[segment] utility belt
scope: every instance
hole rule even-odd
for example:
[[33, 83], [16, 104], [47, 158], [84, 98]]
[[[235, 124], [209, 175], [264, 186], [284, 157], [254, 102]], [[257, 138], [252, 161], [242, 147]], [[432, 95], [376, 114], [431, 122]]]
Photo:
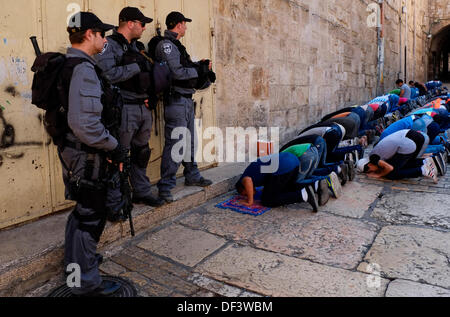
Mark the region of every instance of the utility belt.
[[124, 104], [135, 105], [142, 105], [146, 103], [146, 100], [148, 103], [149, 98], [141, 98], [129, 99], [123, 98], [123, 100]]
[[180, 93], [176, 91], [173, 91], [171, 95], [174, 98], [180, 99], [178, 98], [183, 97], [188, 99], [192, 99], [193, 98], [193, 94], [186, 94]]

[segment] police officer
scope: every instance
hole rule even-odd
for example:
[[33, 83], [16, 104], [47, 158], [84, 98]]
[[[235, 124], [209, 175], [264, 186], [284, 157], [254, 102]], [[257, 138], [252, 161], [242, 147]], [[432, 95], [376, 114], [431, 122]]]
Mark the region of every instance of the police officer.
[[190, 148], [190, 157], [182, 162], [184, 167], [185, 185], [206, 187], [212, 184], [212, 182], [201, 177], [197, 164], [194, 160], [195, 155], [194, 150], [194, 139], [195, 106], [192, 97], [195, 92], [195, 88], [199, 88], [198, 81], [208, 75], [214, 74], [210, 71], [212, 65], [210, 61], [203, 61], [200, 63], [193, 63], [185, 48], [179, 40], [184, 36], [187, 29], [187, 22], [192, 22], [192, 20], [187, 18], [180, 12], [171, 12], [166, 19], [166, 23], [167, 29], [164, 34], [164, 39], [160, 41], [156, 47], [155, 56], [158, 61], [166, 61], [170, 69], [172, 77], [172, 86], [170, 95], [166, 96], [165, 105], [165, 144], [161, 167], [161, 179], [158, 184], [159, 193], [159, 197], [168, 202], [173, 202], [173, 197], [170, 191], [176, 186], [176, 174], [181, 163], [175, 161], [171, 154], [173, 146], [182, 140], [172, 138], [172, 131], [176, 128], [184, 127], [189, 130], [191, 138], [191, 142], [186, 146]]
[[150, 77], [148, 61], [142, 55], [136, 45], [137, 41], [142, 35], [145, 30], [145, 24], [154, 20], [147, 17], [136, 7], [126, 7], [119, 13], [119, 27], [113, 31], [112, 35], [107, 37], [108, 41], [102, 52], [95, 57], [99, 65], [104, 71], [105, 76], [114, 84], [120, 86], [124, 103], [120, 142], [123, 146], [131, 150], [131, 163], [130, 178], [133, 189], [133, 202], [145, 204], [156, 207], [164, 204], [163, 200], [151, 196], [151, 185], [149, 179], [146, 175], [146, 171], [151, 155], [149, 144], [152, 126], [152, 114], [149, 108], [149, 100]]
[[73, 16], [71, 21], [78, 21], [67, 28], [72, 46], [67, 51], [67, 59], [61, 76], [67, 104], [67, 119], [69, 131], [65, 136], [65, 141], [58, 149], [63, 169], [63, 179], [66, 186], [66, 197], [77, 202], [76, 206], [68, 219], [65, 235], [65, 266], [76, 263], [81, 269], [81, 285], [72, 289], [73, 293], [77, 295], [93, 295], [106, 296], [114, 293], [122, 286], [117, 283], [103, 281], [98, 271], [99, 259], [96, 250], [98, 242], [106, 224], [106, 210], [108, 190], [106, 186], [106, 180], [107, 156], [116, 163], [124, 162], [127, 156], [126, 152], [106, 128], [102, 122], [107, 108], [102, 102], [102, 97], [104, 90], [99, 77], [100, 72], [96, 65], [93, 55], [101, 52], [106, 42], [105, 32], [113, 28], [112, 25], [105, 24], [91, 12], [80, 12]]

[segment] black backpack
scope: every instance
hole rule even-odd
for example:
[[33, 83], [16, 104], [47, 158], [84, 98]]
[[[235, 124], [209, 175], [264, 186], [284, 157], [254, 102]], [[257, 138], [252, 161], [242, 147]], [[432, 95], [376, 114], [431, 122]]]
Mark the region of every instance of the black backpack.
[[45, 110], [44, 125], [47, 132], [51, 137], [55, 145], [59, 146], [63, 146], [66, 134], [70, 131], [67, 120], [68, 102], [68, 91], [73, 70], [78, 64], [88, 60], [84, 58], [71, 58], [67, 59], [65, 55], [60, 53], [46, 53], [37, 57], [31, 69], [34, 73], [32, 87], [32, 103], [41, 109]]

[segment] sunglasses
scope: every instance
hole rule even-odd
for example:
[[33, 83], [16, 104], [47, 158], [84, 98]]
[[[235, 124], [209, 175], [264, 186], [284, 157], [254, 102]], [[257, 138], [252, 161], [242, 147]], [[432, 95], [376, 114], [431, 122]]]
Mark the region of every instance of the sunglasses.
[[101, 37], [104, 38], [105, 38], [106, 33], [107, 32], [103, 30], [93, 29], [92, 31], [96, 33], [100, 33]]
[[132, 22], [139, 23], [143, 29], [144, 26], [145, 28], [146, 23], [139, 21], [134, 21]]

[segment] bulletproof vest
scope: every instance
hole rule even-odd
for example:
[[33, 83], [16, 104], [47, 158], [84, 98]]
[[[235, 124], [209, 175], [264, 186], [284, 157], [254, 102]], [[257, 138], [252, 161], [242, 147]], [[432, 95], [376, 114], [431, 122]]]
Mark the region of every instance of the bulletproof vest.
[[[180, 41], [175, 39], [165, 38], [166, 39], [170, 40], [178, 49], [180, 53], [180, 63], [183, 67], [190, 68], [194, 68], [198, 71], [198, 65], [193, 62], [190, 56], [187, 52], [186, 48]], [[193, 78], [195, 79], [181, 80], [172, 79], [172, 83], [173, 85], [181, 88], [194, 89], [197, 87], [198, 82], [198, 78]]]
[[[85, 58], [78, 58], [67, 58], [66, 62], [62, 70], [58, 84], [59, 98], [62, 106], [55, 112], [51, 112], [47, 111], [46, 116], [46, 122], [53, 127], [55, 137], [53, 136], [56, 145], [60, 146], [64, 146], [65, 137], [67, 133], [71, 131], [67, 119], [69, 104], [69, 90], [74, 68], [78, 65], [84, 62], [88, 62], [92, 64], [92, 62]], [[123, 102], [118, 88], [112, 86], [103, 74], [102, 70], [96, 65], [94, 65], [98, 78], [100, 79], [102, 90], [101, 102], [103, 107], [101, 118], [101, 122], [110, 133], [113, 136], [118, 139], [120, 134], [121, 115]]]
[[139, 65], [141, 72], [133, 77], [125, 81], [118, 83], [118, 85], [121, 89], [133, 92], [140, 94], [147, 93], [151, 85], [151, 81], [150, 76], [151, 67], [148, 61], [143, 54], [135, 50], [132, 46], [125, 38], [121, 33], [117, 33], [112, 35], [108, 36], [108, 39], [112, 39], [122, 46], [124, 53], [120, 62], [119, 66], [123, 66], [133, 64], [135, 63]]

